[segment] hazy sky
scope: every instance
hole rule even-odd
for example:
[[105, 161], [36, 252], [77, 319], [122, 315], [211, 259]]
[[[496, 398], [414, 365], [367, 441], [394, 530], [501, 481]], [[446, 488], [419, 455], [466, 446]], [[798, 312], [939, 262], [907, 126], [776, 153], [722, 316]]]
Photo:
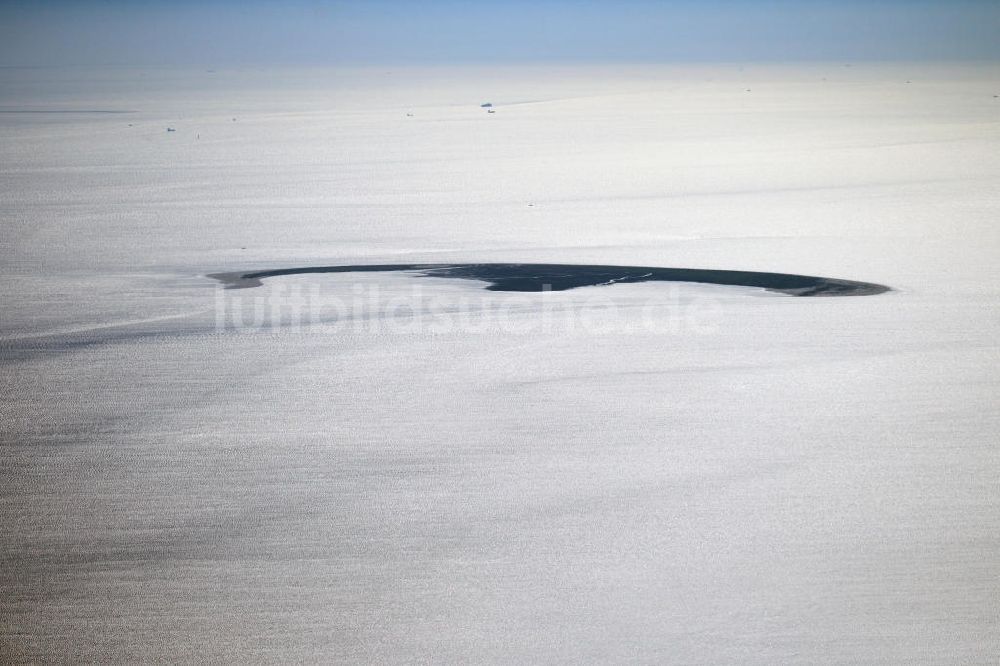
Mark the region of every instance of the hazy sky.
[[582, 61], [725, 61], [971, 59], [1000, 60], [1000, 0], [588, 0], [391, 0], [341, 1], [293, 0], [289, 2], [157, 0], [43, 0], [16, 2], [0, 0], [0, 65], [145, 64], [277, 64]]

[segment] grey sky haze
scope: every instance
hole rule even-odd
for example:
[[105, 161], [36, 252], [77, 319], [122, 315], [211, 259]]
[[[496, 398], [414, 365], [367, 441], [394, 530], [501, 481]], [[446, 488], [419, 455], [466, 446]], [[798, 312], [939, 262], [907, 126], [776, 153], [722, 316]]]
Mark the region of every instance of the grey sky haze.
[[611, 62], [971, 59], [1000, 60], [1000, 2], [980, 0], [877, 0], [873, 2], [812, 0], [606, 1], [539, 0], [534, 2], [468, 0], [325, 2], [297, 0], [282, 3], [230, 2], [92, 1], [3, 2], [0, 6], [0, 66], [87, 65], [189, 65], [486, 62]]

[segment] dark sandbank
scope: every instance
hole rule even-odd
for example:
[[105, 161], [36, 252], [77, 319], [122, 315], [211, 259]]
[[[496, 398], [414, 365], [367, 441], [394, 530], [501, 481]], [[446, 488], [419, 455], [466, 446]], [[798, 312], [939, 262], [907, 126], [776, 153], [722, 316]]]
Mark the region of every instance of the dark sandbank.
[[703, 269], [630, 266], [559, 264], [471, 263], [467, 264], [397, 264], [300, 267], [258, 271], [209, 274], [230, 289], [259, 287], [263, 279], [291, 275], [318, 273], [389, 272], [414, 272], [424, 277], [479, 280], [487, 283], [486, 290], [522, 292], [561, 291], [580, 287], [656, 281], [699, 283], [760, 288], [792, 296], [861, 296], [881, 294], [890, 290], [887, 286], [871, 283], [794, 274]]

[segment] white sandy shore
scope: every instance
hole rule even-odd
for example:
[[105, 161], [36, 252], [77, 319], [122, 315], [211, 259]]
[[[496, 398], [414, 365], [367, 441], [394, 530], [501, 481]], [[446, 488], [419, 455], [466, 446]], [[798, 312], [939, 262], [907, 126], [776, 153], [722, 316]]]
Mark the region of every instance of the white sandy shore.
[[[1000, 659], [1000, 483], [998, 346], [1000, 291], [1000, 65], [808, 65], [803, 66], [242, 71], [3, 70], [0, 123], [0, 392], [0, 583], [0, 661], [253, 660], [366, 662], [987, 663]], [[423, 310], [410, 330], [319, 323], [290, 329], [217, 331], [217, 311], [305, 294], [350, 301], [378, 287], [380, 303], [413, 294], [406, 275], [300, 276], [268, 280], [260, 289], [220, 292], [207, 273], [308, 265], [423, 262], [561, 262], [777, 271], [883, 283], [897, 291], [874, 297], [801, 299], [721, 287], [626, 284], [545, 295], [561, 309], [594, 318], [652, 307], [654, 321], [681, 323], [653, 333], [628, 318], [603, 333], [534, 328], [544, 302], [491, 293], [507, 319], [473, 330], [430, 330]], [[424, 294], [454, 307], [485, 293], [469, 281], [424, 280]], [[349, 316], [375, 323], [383, 310], [362, 305]], [[47, 110], [131, 113], [22, 113]]]

